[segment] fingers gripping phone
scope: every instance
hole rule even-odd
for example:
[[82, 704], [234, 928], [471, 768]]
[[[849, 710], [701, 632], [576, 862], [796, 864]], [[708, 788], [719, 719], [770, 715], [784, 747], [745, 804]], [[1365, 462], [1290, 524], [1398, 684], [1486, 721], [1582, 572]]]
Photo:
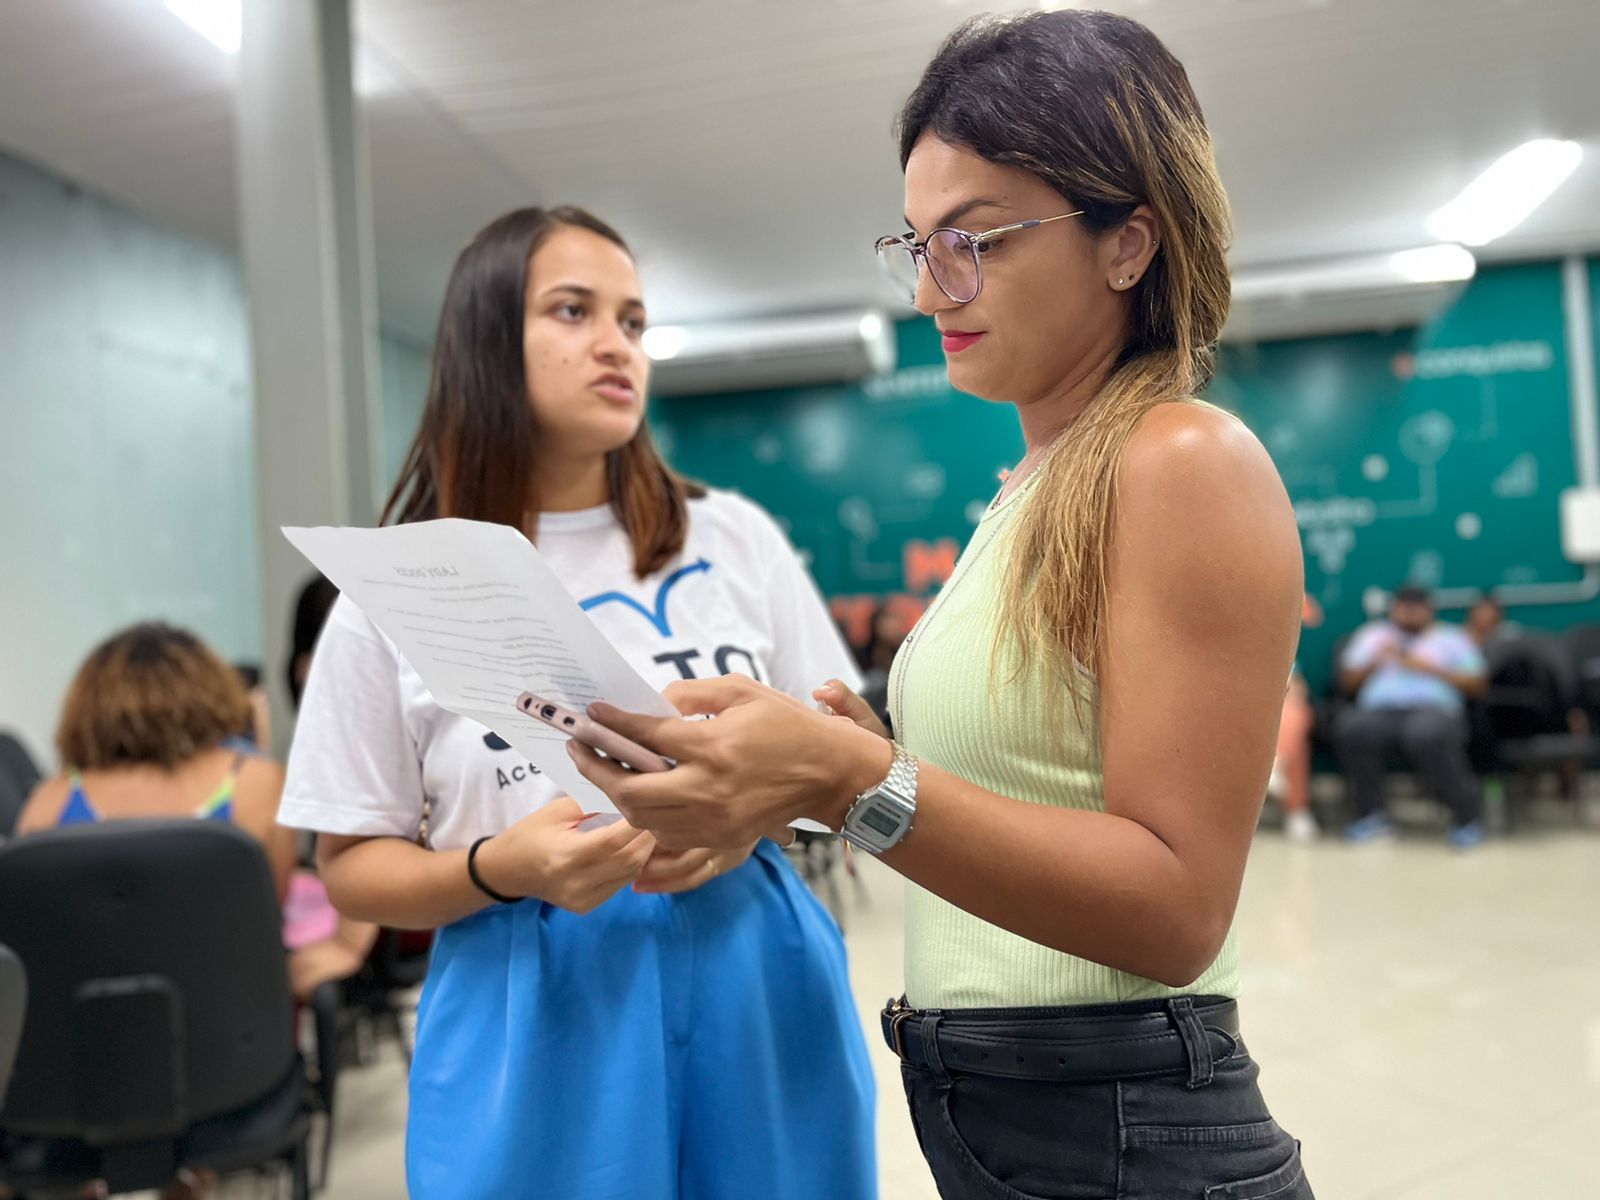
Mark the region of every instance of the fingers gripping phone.
[[670, 761], [585, 716], [526, 691], [519, 695], [515, 705], [524, 714], [639, 772], [657, 772], [669, 770], [672, 765]]

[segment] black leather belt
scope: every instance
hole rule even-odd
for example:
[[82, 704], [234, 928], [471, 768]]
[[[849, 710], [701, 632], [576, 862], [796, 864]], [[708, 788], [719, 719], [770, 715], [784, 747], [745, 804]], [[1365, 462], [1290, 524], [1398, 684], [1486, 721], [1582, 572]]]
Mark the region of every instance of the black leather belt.
[[[1195, 1072], [1198, 1062], [1222, 1062], [1241, 1050], [1237, 1005], [1232, 999], [1180, 997], [1143, 1011], [1119, 1012], [1111, 1008], [1086, 1007], [1081, 1013], [1070, 1010], [914, 1010], [895, 1000], [882, 1012], [882, 1028], [887, 1045], [907, 1065], [997, 1077], [1048, 1082], [1089, 1082]], [[930, 1052], [930, 1036], [936, 1043], [938, 1063]]]

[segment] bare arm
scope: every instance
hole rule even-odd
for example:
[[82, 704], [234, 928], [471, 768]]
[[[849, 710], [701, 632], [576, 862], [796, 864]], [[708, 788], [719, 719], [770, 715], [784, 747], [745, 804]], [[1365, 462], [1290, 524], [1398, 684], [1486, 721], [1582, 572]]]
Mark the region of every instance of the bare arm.
[[1435, 676], [1469, 698], [1479, 698], [1486, 694], [1488, 687], [1488, 677], [1486, 672], [1460, 672], [1436, 666], [1417, 658], [1406, 658], [1404, 663], [1408, 668]]
[[1364, 667], [1343, 669], [1340, 676], [1341, 688], [1345, 696], [1352, 697], [1357, 695], [1370, 677], [1384, 664], [1384, 660], [1380, 659]]
[[472, 884], [466, 869], [466, 851], [431, 851], [403, 839], [387, 837], [368, 838], [323, 834], [318, 836], [317, 857], [319, 872], [333, 904], [345, 917], [400, 929], [430, 929], [457, 921], [494, 903]]
[[1230, 926], [1273, 755], [1284, 687], [1297, 638], [1303, 584], [1299, 538], [1287, 498], [1265, 451], [1240, 425], [1206, 410], [1170, 407], [1157, 410], [1140, 426], [1123, 465], [1109, 577], [1109, 602], [1100, 674], [1105, 813], [1052, 809], [1006, 800], [937, 771], [927, 772], [914, 834], [886, 858], [899, 871], [985, 920], [1055, 948], [1176, 987], [1191, 983], [1214, 959]]
[[1486, 673], [1441, 672], [1441, 678], [1469, 698], [1478, 699], [1487, 694], [1489, 682]]
[[58, 776], [40, 782], [30, 794], [18, 819], [15, 832], [20, 835], [54, 827], [59, 822], [70, 792], [70, 782], [65, 776]]
[[279, 763], [263, 758], [250, 758], [241, 770], [236, 787], [237, 823], [261, 842], [266, 855], [280, 904], [287, 893], [289, 880], [296, 865], [297, 850], [294, 830], [279, 826], [276, 820], [284, 783], [284, 769]]
[[[537, 811], [482, 845], [476, 861], [480, 877], [498, 894], [514, 897], [535, 897], [577, 913], [586, 913], [639, 877], [655, 846], [653, 838], [621, 822], [587, 833], [576, 828], [584, 815], [576, 802], [565, 798]], [[335, 907], [346, 917], [398, 928], [433, 928], [459, 920], [490, 906], [494, 902], [473, 883], [467, 870], [467, 850], [434, 851], [399, 838], [324, 835], [319, 838], [318, 861], [323, 882]]]
[[[1011, 800], [925, 765], [913, 831], [885, 860], [913, 880], [986, 921], [1048, 946], [1173, 986], [1187, 986], [1212, 962], [1230, 926], [1270, 766], [1299, 623], [1303, 584], [1299, 538], [1288, 499], [1265, 452], [1240, 424], [1209, 410], [1172, 406], [1155, 411], [1139, 429], [1123, 465], [1110, 578], [1110, 602], [1099, 672], [1105, 813], [1060, 809]], [[813, 712], [751, 681], [727, 678], [674, 684], [666, 693], [682, 713], [717, 712], [717, 721], [696, 723], [646, 718], [597, 705], [593, 716], [678, 760], [673, 772], [634, 777], [575, 745], [568, 748], [585, 774], [666, 844], [730, 845], [796, 816], [811, 816], [838, 828], [853, 796], [883, 779], [892, 755], [888, 743], [867, 728]]]

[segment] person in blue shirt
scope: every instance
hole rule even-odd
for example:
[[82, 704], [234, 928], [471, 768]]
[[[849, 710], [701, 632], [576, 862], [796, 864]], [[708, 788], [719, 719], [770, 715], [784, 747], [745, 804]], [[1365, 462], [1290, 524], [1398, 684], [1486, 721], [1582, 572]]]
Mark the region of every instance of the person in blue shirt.
[[1409, 585], [1397, 591], [1387, 619], [1363, 626], [1351, 639], [1340, 661], [1342, 687], [1357, 703], [1340, 716], [1335, 732], [1335, 741], [1357, 817], [1346, 833], [1352, 841], [1363, 842], [1394, 834], [1394, 825], [1384, 810], [1383, 775], [1389, 760], [1398, 754], [1419, 772], [1425, 785], [1447, 805], [1452, 816], [1451, 844], [1464, 850], [1481, 842], [1481, 789], [1469, 763], [1466, 699], [1482, 695], [1488, 685], [1485, 661], [1476, 643], [1460, 628], [1437, 621], [1433, 602], [1426, 589]]

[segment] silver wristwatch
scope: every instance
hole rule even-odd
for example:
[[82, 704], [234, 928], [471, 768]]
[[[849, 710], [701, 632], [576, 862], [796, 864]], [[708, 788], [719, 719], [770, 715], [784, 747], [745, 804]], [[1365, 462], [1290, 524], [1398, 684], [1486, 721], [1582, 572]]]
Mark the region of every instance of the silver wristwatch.
[[872, 854], [881, 854], [897, 845], [911, 829], [916, 809], [916, 796], [919, 766], [917, 759], [896, 743], [893, 763], [886, 779], [874, 788], [861, 794], [846, 815], [841, 834], [852, 846]]

